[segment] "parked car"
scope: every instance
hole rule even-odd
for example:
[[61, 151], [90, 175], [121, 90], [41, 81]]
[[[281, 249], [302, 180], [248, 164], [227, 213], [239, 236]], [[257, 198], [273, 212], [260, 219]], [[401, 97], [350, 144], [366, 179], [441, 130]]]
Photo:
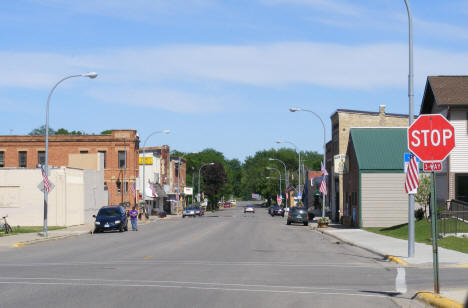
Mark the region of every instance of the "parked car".
[[273, 216], [280, 216], [284, 217], [284, 209], [282, 207], [278, 206], [272, 206], [270, 211], [270, 215]]
[[236, 206], [237, 202], [236, 200], [230, 200], [231, 206]]
[[289, 225], [292, 223], [303, 223], [305, 227], [306, 226], [308, 225], [308, 216], [307, 209], [303, 207], [291, 207], [289, 211], [287, 218], [287, 225]]
[[99, 210], [97, 215], [92, 215], [95, 219], [95, 225], [94, 232], [96, 233], [105, 231], [110, 230], [117, 230], [121, 232], [128, 231], [128, 217], [124, 207], [122, 206], [105, 206]]
[[244, 213], [255, 213], [255, 207], [252, 205], [248, 205], [244, 207]]
[[227, 201], [224, 203], [224, 208], [230, 208], [231, 207], [231, 203]]
[[182, 214], [182, 218], [185, 218], [185, 216], [195, 217], [197, 215], [196, 212], [195, 207], [194, 207], [190, 206], [192, 207], [188, 207], [183, 210]]

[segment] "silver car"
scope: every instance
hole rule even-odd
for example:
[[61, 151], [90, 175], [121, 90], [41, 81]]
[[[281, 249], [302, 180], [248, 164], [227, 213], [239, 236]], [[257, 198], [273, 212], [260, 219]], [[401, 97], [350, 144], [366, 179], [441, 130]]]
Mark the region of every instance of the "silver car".
[[182, 218], [185, 218], [185, 216], [189, 216], [194, 217], [199, 214], [196, 214], [196, 209], [193, 207], [188, 207], [184, 209], [182, 213]]

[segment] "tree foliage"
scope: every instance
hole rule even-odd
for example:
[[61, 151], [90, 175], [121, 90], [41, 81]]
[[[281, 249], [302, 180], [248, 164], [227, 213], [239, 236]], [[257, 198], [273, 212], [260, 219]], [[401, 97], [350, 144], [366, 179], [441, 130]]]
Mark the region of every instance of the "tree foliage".
[[203, 179], [205, 192], [208, 197], [209, 202], [207, 207], [212, 210], [214, 209], [217, 203], [221, 196], [223, 186], [227, 183], [227, 178], [223, 164], [219, 162], [215, 162], [214, 165], [209, 165], [203, 169]]
[[[68, 130], [64, 128], [60, 128], [57, 130], [52, 129], [54, 128], [49, 127], [48, 132], [49, 130], [49, 135], [81, 135], [85, 134], [81, 131], [77, 131], [73, 130], [74, 131], [68, 131]], [[46, 131], [46, 129], [45, 125], [43, 125], [38, 128], [33, 129], [28, 135], [37, 135], [44, 136]]]

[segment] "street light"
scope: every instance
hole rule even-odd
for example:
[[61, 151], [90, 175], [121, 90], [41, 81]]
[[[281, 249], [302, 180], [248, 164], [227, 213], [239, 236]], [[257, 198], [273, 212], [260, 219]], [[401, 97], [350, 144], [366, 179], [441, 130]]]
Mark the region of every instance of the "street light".
[[280, 196], [282, 191], [281, 183], [282, 179], [281, 177], [281, 173], [277, 168], [271, 167], [266, 167], [267, 170], [276, 170], [278, 172], [279, 176], [279, 184]]
[[[413, 40], [412, 21], [412, 17], [411, 12], [408, 1], [404, 0], [407, 9], [409, 30], [409, 64], [408, 87], [409, 109], [409, 126], [411, 126], [414, 120], [413, 101], [414, 97], [413, 90], [414, 77], [413, 72]], [[408, 237], [408, 257], [414, 257], [415, 247], [415, 236], [414, 213], [414, 194], [409, 194], [408, 197]], [[439, 291], [437, 285], [436, 290], [436, 294]]]
[[283, 143], [287, 143], [293, 145], [298, 153], [299, 159], [299, 168], [298, 172], [299, 178], [298, 183], [299, 181], [298, 189], [298, 193], [301, 194], [301, 155], [300, 151], [297, 146], [293, 143], [289, 141], [281, 141], [279, 140], [275, 142], [278, 144]]
[[[76, 77], [87, 77], [93, 79], [99, 75], [95, 72], [89, 72], [84, 74], [72, 75], [63, 78], [54, 85], [49, 94], [46, 105], [46, 120], [45, 135], [46, 133], [45, 140], [45, 168], [44, 172], [45, 172], [47, 179], [49, 174], [48, 165], [48, 154], [49, 120], [49, 110], [50, 100], [53, 93], [55, 89], [59, 84], [68, 79]], [[44, 186], [44, 216], [43, 235], [48, 237], [47, 230], [47, 217], [48, 197], [48, 193]]]
[[[147, 207], [146, 200], [146, 195], [145, 191], [146, 185], [145, 168], [146, 164], [145, 157], [145, 147], [146, 143], [150, 137], [156, 134], [161, 134], [159, 133], [165, 134], [169, 134], [170, 132], [170, 130], [163, 130], [159, 131], [155, 131], [148, 135], [144, 141], [143, 145], [142, 149], [143, 147], [143, 200], [145, 204], [146, 208]], [[149, 210], [148, 207], [147, 210]]]
[[285, 190], [287, 189], [288, 185], [288, 180], [286, 164], [281, 160], [273, 158], [269, 158], [269, 161], [278, 161], [282, 163], [284, 167], [284, 172], [285, 186]]
[[198, 182], [198, 192], [197, 196], [198, 202], [202, 201], [200, 199], [200, 175], [201, 169], [205, 166], [211, 166], [215, 164], [214, 162], [209, 162], [211, 163], [202, 164], [199, 169]]
[[[325, 165], [326, 163], [326, 131], [325, 124], [321, 117], [316, 113], [310, 110], [305, 109], [301, 108], [294, 107], [289, 109], [291, 113], [292, 112], [302, 111], [311, 113], [317, 117], [320, 121], [322, 125], [323, 129], [323, 168], [326, 169]], [[326, 195], [322, 193], [323, 198], [322, 199], [322, 217], [325, 217], [325, 203]]]

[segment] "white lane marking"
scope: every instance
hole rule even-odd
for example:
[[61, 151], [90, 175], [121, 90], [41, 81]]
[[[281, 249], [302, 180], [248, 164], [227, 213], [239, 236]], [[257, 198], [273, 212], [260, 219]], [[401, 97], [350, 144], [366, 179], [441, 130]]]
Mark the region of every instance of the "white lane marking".
[[128, 260], [122, 260], [118, 261], [96, 262], [42, 262], [20, 263], [0, 263], [0, 267], [22, 267], [45, 266], [70, 266], [93, 265], [131, 265], [166, 264], [173, 265], [194, 265], [217, 266], [261, 266], [268, 267], [272, 266], [287, 267], [309, 267], [313, 268], [317, 267], [364, 268], [381, 268], [381, 264], [375, 263], [371, 264], [361, 263], [351, 263], [347, 264], [339, 263], [327, 263], [305, 264], [271, 262], [239, 262], [233, 261], [234, 262], [201, 261], [177, 261], [149, 260], [142, 261]]
[[405, 268], [401, 267], [397, 268], [397, 274], [395, 280], [395, 284], [396, 292], [402, 293], [406, 293], [407, 292], [406, 277]]
[[44, 280], [67, 281], [79, 281], [102, 282], [112, 282], [119, 281], [117, 282], [140, 283], [158, 283], [162, 284], [166, 283], [179, 284], [183, 284], [224, 286], [249, 287], [262, 287], [287, 289], [314, 290], [328, 290], [330, 289], [342, 291], [356, 291], [356, 289], [343, 288], [329, 287], [328, 288], [324, 287], [295, 286], [274, 285], [258, 284], [240, 284], [232, 283], [210, 282], [177, 281], [165, 280], [146, 280], [108, 279], [80, 278], [71, 278], [49, 277], [0, 277], [0, 280], [6, 280], [10, 279], [15, 280]]
[[252, 290], [248, 289], [236, 288], [208, 287], [186, 286], [174, 286], [151, 284], [133, 284], [91, 283], [76, 283], [54, 282], [28, 282], [6, 281], [0, 281], [0, 284], [31, 285], [46, 285], [72, 286], [74, 287], [81, 286], [85, 287], [90, 286], [113, 287], [122, 287], [126, 288], [131, 287], [166, 288], [186, 289], [205, 290], [230, 291], [241, 292], [251, 292], [292, 294], [313, 295], [339, 295], [346, 296], [369, 297], [388, 298], [388, 296], [369, 294], [350, 293], [328, 292], [299, 291], [285, 290], [278, 290], [256, 289]]

